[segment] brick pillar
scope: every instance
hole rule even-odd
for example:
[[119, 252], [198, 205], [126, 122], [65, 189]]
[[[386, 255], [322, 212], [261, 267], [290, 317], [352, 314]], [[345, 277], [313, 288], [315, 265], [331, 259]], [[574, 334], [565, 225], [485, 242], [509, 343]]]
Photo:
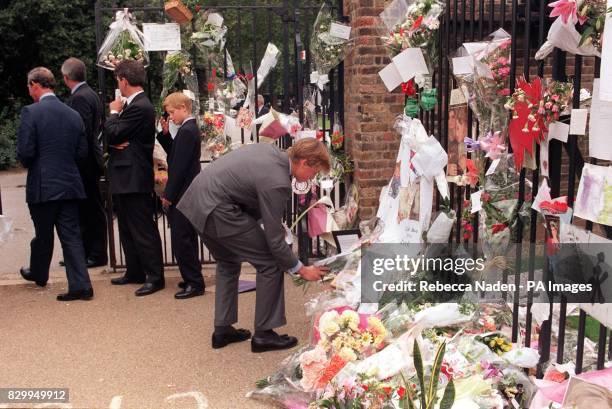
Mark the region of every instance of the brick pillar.
[[345, 61], [345, 93], [344, 97], [345, 109], [345, 133], [347, 137], [347, 148], [355, 163], [355, 181], [358, 185], [360, 194], [359, 213], [361, 220], [372, 218], [376, 213], [380, 191], [389, 181], [393, 173], [399, 142], [399, 136], [393, 129], [394, 120], [403, 110], [403, 95], [397, 91], [392, 94], [388, 92], [378, 74], [390, 61], [379, 37], [379, 15], [390, 1], [378, 0], [344, 0], [344, 12], [349, 16], [355, 41], [354, 49]]

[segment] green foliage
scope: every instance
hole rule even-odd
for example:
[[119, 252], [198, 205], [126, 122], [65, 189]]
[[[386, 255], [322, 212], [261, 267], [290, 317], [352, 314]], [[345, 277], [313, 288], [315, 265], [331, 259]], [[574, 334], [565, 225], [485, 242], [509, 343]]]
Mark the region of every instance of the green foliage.
[[0, 106], [8, 106], [11, 114], [15, 114], [14, 104], [31, 102], [27, 92], [26, 77], [28, 71], [37, 66], [45, 66], [52, 70], [57, 80], [59, 94], [66, 94], [68, 89], [63, 85], [60, 69], [61, 65], [66, 58], [73, 56], [81, 59], [88, 65], [90, 79], [95, 71], [93, 63], [96, 55], [93, 0], [13, 0], [4, 8], [0, 9], [0, 55]]
[[[413, 354], [414, 364], [419, 384], [420, 395], [419, 398], [420, 409], [433, 409], [438, 399], [437, 392], [440, 373], [446, 346], [445, 342], [440, 344], [436, 352], [430, 376], [426, 385], [425, 374], [422, 357], [417, 341], [415, 338], [413, 349]], [[441, 409], [449, 409], [453, 406], [455, 394], [454, 382], [450, 380], [445, 389], [439, 407]], [[415, 408], [412, 398], [408, 398], [408, 408]], [[404, 385], [408, 389], [409, 385]]]
[[4, 170], [16, 165], [16, 144], [17, 136], [18, 120], [16, 117], [8, 116], [9, 107], [5, 107], [0, 114], [0, 170]]

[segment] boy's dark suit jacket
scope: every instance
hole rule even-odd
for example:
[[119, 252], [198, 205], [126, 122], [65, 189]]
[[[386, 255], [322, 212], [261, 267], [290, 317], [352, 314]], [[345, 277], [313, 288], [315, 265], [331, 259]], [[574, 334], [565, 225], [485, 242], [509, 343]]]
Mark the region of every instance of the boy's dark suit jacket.
[[168, 179], [164, 193], [164, 197], [173, 204], [177, 204], [180, 199], [193, 180], [201, 170], [200, 160], [201, 152], [201, 136], [195, 119], [188, 119], [179, 129], [177, 134], [173, 140], [170, 134], [159, 133], [157, 138], [160, 143], [168, 155], [167, 161], [168, 165]]

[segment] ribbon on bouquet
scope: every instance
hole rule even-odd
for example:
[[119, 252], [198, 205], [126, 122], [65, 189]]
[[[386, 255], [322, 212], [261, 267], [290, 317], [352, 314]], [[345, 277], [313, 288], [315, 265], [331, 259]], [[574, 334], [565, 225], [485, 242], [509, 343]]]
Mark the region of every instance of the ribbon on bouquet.
[[311, 84], [316, 84], [318, 88], [322, 91], [323, 91], [326, 84], [330, 82], [328, 74], [321, 74], [317, 71], [315, 71], [310, 74], [310, 80]]
[[[408, 121], [405, 119], [398, 124], [398, 129], [402, 135], [402, 139], [401, 144], [405, 144], [414, 153], [407, 156], [409, 159], [406, 164], [411, 171], [411, 178], [420, 178], [420, 195], [419, 222], [421, 227], [421, 231], [427, 231], [431, 220], [433, 201], [434, 181], [441, 196], [445, 199], [449, 197], [449, 190], [444, 169], [448, 162], [448, 156], [446, 152], [435, 137], [428, 135], [420, 120], [414, 119]], [[400, 154], [402, 154], [402, 148], [400, 148]], [[402, 179], [402, 187], [404, 183]]]

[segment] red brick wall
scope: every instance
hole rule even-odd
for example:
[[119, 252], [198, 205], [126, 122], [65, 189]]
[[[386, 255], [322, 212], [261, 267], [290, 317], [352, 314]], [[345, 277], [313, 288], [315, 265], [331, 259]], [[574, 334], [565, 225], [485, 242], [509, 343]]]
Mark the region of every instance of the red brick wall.
[[344, 0], [345, 15], [349, 15], [355, 38], [355, 46], [353, 51], [345, 61], [345, 132], [347, 136], [348, 150], [354, 160], [355, 166], [355, 179], [360, 191], [360, 217], [365, 220], [375, 215], [380, 191], [388, 182], [392, 175], [399, 145], [399, 135], [393, 130], [394, 118], [403, 111], [403, 95], [399, 92], [389, 93], [377, 73], [390, 62], [385, 50], [379, 38], [378, 27], [378, 16], [390, 1], [378, 0]]

